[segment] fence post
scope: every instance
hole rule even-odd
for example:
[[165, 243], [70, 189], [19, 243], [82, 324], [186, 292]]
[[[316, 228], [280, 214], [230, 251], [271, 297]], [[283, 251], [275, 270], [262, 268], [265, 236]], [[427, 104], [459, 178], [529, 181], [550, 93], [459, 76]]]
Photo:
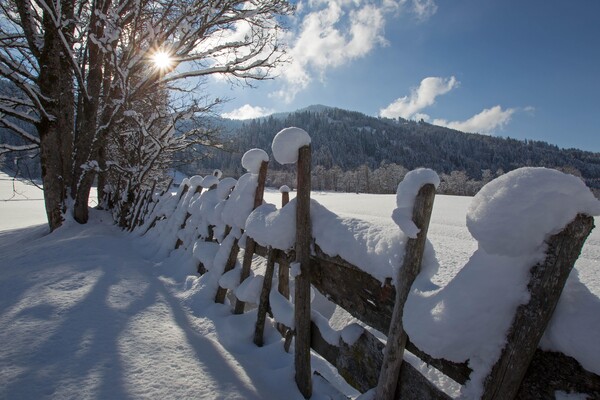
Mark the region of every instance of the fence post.
[[300, 391], [305, 398], [310, 398], [312, 394], [310, 351], [311, 329], [310, 288], [310, 245], [312, 236], [310, 214], [311, 168], [311, 146], [307, 145], [299, 149], [297, 180], [296, 215], [296, 262], [300, 264], [299, 268], [300, 272], [295, 278], [295, 298], [294, 302], [296, 335], [295, 340], [295, 381]]
[[435, 185], [426, 183], [419, 191], [415, 199], [412, 220], [419, 229], [416, 239], [407, 239], [403, 262], [396, 279], [396, 294], [390, 327], [387, 337], [387, 343], [384, 354], [384, 358], [377, 386], [375, 398], [379, 400], [389, 400], [394, 399], [397, 387], [402, 382], [398, 382], [407, 336], [404, 331], [402, 319], [404, 306], [414, 280], [420, 272], [422, 259], [435, 196]]
[[[287, 299], [289, 299], [290, 292], [289, 285], [289, 264], [286, 259], [286, 261], [280, 261], [279, 264], [278, 289], [279, 293], [280, 293]], [[281, 208], [285, 207], [289, 201], [289, 192], [286, 190], [282, 192], [280, 188], [282, 195]]]
[[[252, 259], [255, 252], [255, 241], [251, 238], [247, 236], [242, 265], [242, 269], [240, 279], [240, 284], [249, 277], [251, 269]], [[262, 161], [260, 167], [258, 175], [257, 187], [253, 205], [253, 209], [255, 209], [263, 203], [265, 185], [268, 165], [268, 161]], [[241, 314], [244, 312], [245, 304], [246, 303], [236, 298], [233, 314]]]
[[[229, 254], [224, 267], [223, 274], [224, 274], [234, 268], [237, 260], [237, 256], [239, 251], [239, 241], [238, 237], [235, 237], [231, 246]], [[215, 303], [223, 304], [227, 293], [227, 289], [219, 286], [216, 293], [215, 298]], [[229, 231], [226, 236], [231, 233], [232, 229], [231, 227], [227, 227], [230, 229], [226, 229]], [[220, 245], [223, 246], [223, 244]]]
[[498, 360], [485, 380], [482, 400], [499, 399], [511, 399], [515, 398], [525, 374], [557, 304], [567, 279], [579, 255], [586, 239], [594, 226], [594, 219], [586, 215], [580, 214], [559, 233], [552, 236], [546, 241], [548, 247], [546, 253], [545, 260], [532, 267], [528, 287], [530, 298], [529, 302], [518, 307], [507, 336], [506, 343]]
[[266, 315], [269, 308], [269, 300], [274, 272], [275, 256], [275, 250], [269, 246], [267, 257], [267, 265], [260, 297], [259, 307], [257, 313], [257, 319], [255, 327], [254, 342], [257, 346], [262, 347], [264, 343], [263, 337]]

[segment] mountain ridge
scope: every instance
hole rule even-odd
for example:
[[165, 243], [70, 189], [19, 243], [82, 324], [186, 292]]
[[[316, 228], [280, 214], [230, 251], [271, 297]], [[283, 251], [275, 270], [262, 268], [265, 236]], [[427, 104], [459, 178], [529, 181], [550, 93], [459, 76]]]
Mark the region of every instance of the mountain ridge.
[[[321, 105], [314, 105], [288, 113], [280, 113], [256, 119], [240, 121], [237, 128], [227, 135], [227, 151], [209, 150], [210, 157], [199, 163], [189, 166], [188, 172], [194, 173], [210, 168], [219, 168], [233, 175], [241, 175], [240, 159], [245, 151], [254, 147], [264, 148], [269, 154], [271, 142], [275, 134], [285, 127], [296, 126], [307, 131], [312, 136], [313, 156], [313, 166], [319, 166], [327, 170], [337, 167], [343, 171], [355, 170], [364, 165], [373, 170], [389, 164], [396, 164], [411, 169], [422, 167], [432, 168], [439, 173], [448, 174], [454, 171], [463, 171], [469, 179], [479, 180], [490, 171], [495, 175], [524, 166], [535, 166], [561, 169], [579, 175], [590, 187], [600, 189], [600, 153], [573, 148], [565, 149], [543, 141], [525, 140], [474, 133], [467, 133], [418, 121], [372, 117], [359, 112]], [[269, 169], [280, 170], [284, 168], [273, 162]]]

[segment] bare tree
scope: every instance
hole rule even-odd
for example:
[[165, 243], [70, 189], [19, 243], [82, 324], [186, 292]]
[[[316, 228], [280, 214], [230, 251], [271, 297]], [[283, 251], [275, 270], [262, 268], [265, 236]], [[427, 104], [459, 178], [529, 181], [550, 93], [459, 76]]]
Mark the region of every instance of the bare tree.
[[[173, 120], [193, 116], [211, 109], [220, 100], [201, 100], [206, 95], [198, 90], [203, 78], [217, 74], [244, 84], [269, 78], [274, 68], [284, 61], [285, 54], [279, 42], [281, 16], [292, 12], [288, 1], [276, 0], [248, 1], [216, 0], [0, 0], [0, 76], [11, 83], [19, 92], [18, 96], [0, 95], [0, 126], [7, 128], [22, 141], [20, 145], [0, 144], [0, 152], [40, 149], [45, 202], [50, 229], [59, 227], [71, 201], [74, 219], [82, 223], [87, 222], [89, 193], [96, 174], [109, 168], [132, 170], [131, 166], [122, 165], [125, 159], [107, 159], [116, 152], [107, 151], [108, 144], [124, 143], [134, 137], [144, 138], [138, 161], [149, 164], [159, 159], [156, 152], [179, 148], [194, 135], [172, 135]], [[167, 108], [148, 114], [148, 107], [156, 106], [166, 92], [172, 101], [174, 96], [188, 107], [171, 115]], [[38, 135], [33, 135], [14, 122], [15, 119], [35, 126]], [[136, 165], [143, 177], [145, 168], [152, 169], [151, 164]], [[155, 60], [160, 54], [163, 58], [160, 63]], [[127, 126], [127, 133], [118, 130]]]

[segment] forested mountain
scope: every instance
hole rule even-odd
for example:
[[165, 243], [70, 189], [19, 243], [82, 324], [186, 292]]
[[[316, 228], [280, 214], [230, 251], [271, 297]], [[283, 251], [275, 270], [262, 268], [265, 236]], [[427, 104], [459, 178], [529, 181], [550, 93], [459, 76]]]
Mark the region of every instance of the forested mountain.
[[[576, 149], [561, 149], [554, 145], [538, 141], [528, 141], [462, 132], [421, 122], [370, 117], [361, 113], [318, 105], [294, 112], [275, 114], [269, 117], [246, 121], [216, 120], [211, 123], [222, 126], [225, 150], [206, 149], [200, 148], [181, 155], [182, 161], [174, 167], [188, 174], [206, 174], [217, 168], [223, 170], [226, 175], [237, 177], [244, 173], [240, 158], [247, 149], [258, 147], [271, 153], [270, 145], [275, 134], [285, 127], [296, 126], [305, 129], [312, 137], [313, 187], [317, 190], [328, 190], [381, 193], [392, 193], [407, 171], [419, 167], [427, 167], [436, 170], [442, 178], [441, 192], [453, 194], [472, 195], [484, 184], [496, 176], [522, 166], [540, 166], [559, 169], [581, 176], [588, 186], [600, 194], [600, 154]], [[0, 164], [11, 169], [19, 168], [21, 175], [35, 177], [40, 175], [37, 152], [6, 154], [0, 158]], [[293, 168], [279, 165], [273, 161], [270, 165], [268, 184], [274, 186], [294, 184]], [[9, 142], [14, 139], [0, 126], [0, 139]], [[30, 131], [34, 127], [22, 127]]]
[[[522, 166], [537, 166], [561, 169], [581, 176], [589, 187], [600, 188], [600, 154], [574, 149], [561, 149], [554, 145], [538, 141], [525, 141], [486, 135], [466, 133], [425, 123], [401, 119], [395, 120], [371, 117], [360, 113], [321, 106], [313, 106], [306, 109], [243, 122], [227, 136], [226, 151], [212, 150], [209, 158], [185, 166], [184, 171], [190, 174], [201, 173], [214, 168], [221, 168], [225, 173], [235, 176], [243, 173], [240, 164], [241, 157], [246, 150], [256, 147], [270, 151], [270, 144], [275, 134], [285, 127], [294, 126], [305, 129], [311, 135], [313, 150], [313, 166], [316, 173], [317, 189], [383, 192], [395, 191], [395, 184], [378, 185], [381, 178], [375, 173], [380, 169], [399, 169], [402, 176], [402, 167], [409, 170], [419, 167], [427, 167], [436, 170], [446, 182], [452, 178], [473, 186], [462, 190], [449, 190], [458, 194], [469, 194], [495, 176]], [[272, 161], [270, 167], [271, 171], [286, 171], [283, 167]], [[231, 129], [236, 126], [229, 122], [227, 126]], [[358, 176], [347, 177], [350, 172]], [[320, 180], [319, 173], [325, 175]]]

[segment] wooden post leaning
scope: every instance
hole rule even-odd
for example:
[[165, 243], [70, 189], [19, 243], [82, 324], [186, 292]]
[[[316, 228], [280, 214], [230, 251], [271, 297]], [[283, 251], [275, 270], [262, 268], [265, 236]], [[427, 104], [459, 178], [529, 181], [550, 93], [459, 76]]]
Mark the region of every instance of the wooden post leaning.
[[269, 309], [269, 298], [271, 290], [274, 272], [275, 256], [274, 252], [277, 251], [270, 247], [268, 249], [267, 264], [262, 289], [261, 291], [259, 305], [257, 313], [257, 318], [254, 335], [254, 342], [257, 346], [262, 347], [264, 343], [264, 328], [266, 319], [266, 315]]
[[392, 318], [387, 338], [387, 344], [385, 349], [384, 358], [376, 390], [375, 398], [379, 400], [394, 400], [397, 386], [403, 384], [398, 381], [407, 339], [402, 320], [404, 306], [413, 283], [420, 271], [423, 254], [436, 191], [434, 184], [424, 184], [417, 194], [413, 208], [413, 222], [420, 229], [416, 239], [408, 239], [402, 266], [399, 270], [396, 279], [396, 294]]
[[547, 248], [545, 260], [532, 267], [528, 287], [530, 298], [529, 302], [518, 307], [506, 339], [506, 344], [498, 360], [484, 382], [483, 400], [498, 399], [512, 399], [516, 397], [519, 388], [549, 321], [553, 314], [567, 279], [579, 255], [586, 239], [594, 226], [594, 219], [586, 215], [580, 214], [559, 233], [552, 236], [546, 240]]
[[[252, 238], [248, 237], [246, 243], [242, 265], [242, 269], [240, 279], [240, 284], [249, 277], [251, 269], [252, 260], [255, 252], [255, 242]], [[263, 202], [267, 171], [268, 167], [268, 161], [263, 161], [259, 169], [257, 186], [253, 206], [253, 210], [260, 206]], [[245, 303], [236, 298], [234, 309], [234, 314], [242, 314], [244, 311]]]
[[[287, 299], [289, 300], [290, 296], [289, 273], [289, 263], [287, 259], [279, 261], [278, 280], [278, 292]], [[281, 323], [277, 323], [277, 329], [282, 335], [285, 339], [285, 343], [284, 347], [287, 353], [291, 344], [292, 334], [292, 330], [288, 329], [285, 325]], [[289, 192], [285, 191], [281, 192], [282, 196], [281, 205], [282, 208], [286, 206], [289, 202]]]
[[[281, 293], [288, 300], [290, 295], [289, 282], [289, 263], [285, 262], [280, 262], [279, 265], [278, 288], [279, 293]], [[285, 207], [289, 202], [289, 192], [285, 191], [287, 192], [282, 192], [282, 196], [281, 207]]]
[[295, 380], [299, 390], [305, 398], [310, 398], [312, 394], [311, 363], [310, 359], [311, 333], [310, 284], [310, 247], [312, 235], [310, 216], [311, 166], [311, 145], [299, 148], [297, 179], [296, 215], [296, 262], [300, 264], [299, 273], [295, 278], [295, 299], [294, 303], [295, 333]]

